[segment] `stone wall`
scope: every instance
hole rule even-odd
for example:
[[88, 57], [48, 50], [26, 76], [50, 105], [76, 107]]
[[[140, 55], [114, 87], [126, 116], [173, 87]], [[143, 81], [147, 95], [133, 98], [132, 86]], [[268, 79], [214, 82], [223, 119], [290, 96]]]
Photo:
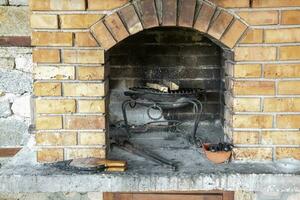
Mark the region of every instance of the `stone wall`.
[[30, 41], [29, 14], [29, 10], [27, 1], [9, 0], [2, 0], [0, 3], [0, 147], [13, 147], [26, 145], [29, 137], [29, 127], [31, 123], [32, 108], [31, 104], [32, 86], [32, 72], [33, 68], [32, 57], [32, 50], [30, 46]]

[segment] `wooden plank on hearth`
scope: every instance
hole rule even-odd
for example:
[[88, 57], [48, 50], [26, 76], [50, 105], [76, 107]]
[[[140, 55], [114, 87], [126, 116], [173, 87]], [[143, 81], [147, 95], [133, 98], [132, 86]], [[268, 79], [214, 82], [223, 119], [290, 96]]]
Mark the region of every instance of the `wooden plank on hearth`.
[[133, 195], [135, 194], [129, 193], [119, 193], [118, 195], [117, 193], [114, 200], [133, 200]]
[[223, 195], [223, 200], [234, 200], [234, 192], [224, 192]]
[[180, 200], [184, 199], [187, 200], [222, 200], [223, 198], [222, 194], [140, 194], [136, 193], [138, 194], [133, 194], [133, 200], [158, 200], [156, 199], [163, 200]]
[[0, 157], [12, 157], [16, 155], [21, 149], [22, 148], [0, 148]]
[[28, 36], [0, 36], [0, 46], [3, 47], [30, 47], [31, 45], [31, 38]]

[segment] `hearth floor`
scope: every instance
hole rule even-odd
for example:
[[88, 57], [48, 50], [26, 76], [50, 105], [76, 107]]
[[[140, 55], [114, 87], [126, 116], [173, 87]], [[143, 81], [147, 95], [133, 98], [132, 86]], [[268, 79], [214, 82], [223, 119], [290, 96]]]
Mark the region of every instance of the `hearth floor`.
[[[128, 170], [122, 173], [104, 172], [95, 174], [85, 173], [77, 173], [58, 169], [50, 165], [45, 165], [37, 164], [35, 160], [35, 150], [33, 146], [29, 146], [24, 148], [13, 158], [7, 161], [0, 169], [0, 192], [92, 192], [96, 191], [101, 192], [105, 192], [156, 191], [187, 191], [212, 190], [216, 189], [220, 190], [273, 191], [300, 192], [300, 167], [299, 163], [291, 162], [283, 167], [282, 163], [233, 163], [217, 165], [210, 163], [199, 150], [190, 145], [185, 139], [172, 137], [167, 140], [161, 140], [157, 137], [149, 138], [146, 141], [141, 135], [133, 140], [142, 145], [145, 143], [145, 148], [148, 148], [162, 156], [175, 161], [179, 163], [179, 170], [175, 172], [169, 169], [160, 166], [152, 162], [126, 152], [114, 147], [110, 153], [109, 157], [115, 159], [128, 160]], [[161, 136], [165, 136], [165, 132], [155, 133]]]
[[[137, 173], [146, 174], [150, 173], [159, 174], [181, 173], [183, 174], [208, 173], [249, 174], [282, 174], [294, 173], [300, 175], [300, 162], [287, 160], [282, 162], [287, 162], [290, 164], [285, 164], [282, 168], [282, 163], [260, 162], [251, 163], [247, 162], [231, 162], [217, 165], [210, 162], [206, 157], [201, 149], [196, 147], [189, 142], [187, 138], [179, 133], [161, 132], [151, 132], [144, 134], [134, 134], [130, 141], [138, 146], [143, 148], [174, 162], [178, 164], [178, 171], [175, 172], [152, 161], [125, 151], [117, 147], [113, 147], [109, 155], [109, 159], [115, 159], [126, 160], [128, 163], [128, 173]], [[209, 138], [209, 141], [215, 141], [219, 142], [223, 134], [221, 129], [212, 128], [209, 132], [202, 132], [203, 138]], [[211, 136], [207, 137], [210, 132]], [[201, 127], [199, 133], [201, 132]]]
[[[300, 161], [286, 160], [279, 162], [231, 162], [217, 165], [210, 162], [205, 156], [201, 149], [197, 148], [189, 142], [188, 136], [190, 133], [190, 127], [184, 126], [176, 133], [173, 132], [159, 131], [140, 134], [134, 134], [130, 140], [132, 143], [137, 144], [144, 149], [149, 150], [167, 159], [177, 163], [178, 171], [173, 171], [154, 162], [125, 151], [115, 146], [111, 148], [108, 157], [111, 159], [115, 159], [126, 160], [128, 163], [128, 170], [122, 174], [197, 174], [201, 173], [210, 174], [220, 173], [231, 174], [291, 174], [300, 175]], [[0, 175], [7, 173], [24, 175], [29, 174], [74, 174], [74, 172], [70, 172], [57, 169], [48, 164], [43, 165], [36, 163], [35, 154], [35, 149], [32, 138], [31, 147], [26, 147], [13, 158], [4, 162], [2, 168], [0, 167]], [[219, 142], [223, 136], [222, 127], [218, 124], [206, 124], [199, 127], [197, 135], [209, 142]]]

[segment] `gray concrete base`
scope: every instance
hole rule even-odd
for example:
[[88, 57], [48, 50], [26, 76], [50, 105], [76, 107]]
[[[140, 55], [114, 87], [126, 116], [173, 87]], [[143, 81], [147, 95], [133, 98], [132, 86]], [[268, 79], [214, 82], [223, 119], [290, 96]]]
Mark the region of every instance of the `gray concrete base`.
[[0, 170], [0, 192], [12, 193], [59, 192], [145, 192], [150, 191], [154, 192], [169, 191], [188, 191], [211, 190], [216, 189], [230, 191], [238, 191], [285, 192], [300, 192], [300, 172], [296, 171], [291, 174], [278, 170], [276, 171], [273, 164], [252, 164], [246, 163], [242, 164], [234, 163], [215, 167], [198, 165], [198, 169], [188, 170], [181, 170], [177, 172], [173, 172], [168, 170], [163, 170], [159, 167], [146, 163], [148, 167], [145, 164], [146, 161], [141, 160], [134, 163], [130, 162], [128, 171], [124, 173], [81, 174], [77, 174], [60, 170], [48, 165], [39, 165], [34, 162], [34, 148], [24, 148], [17, 156], [6, 163]]

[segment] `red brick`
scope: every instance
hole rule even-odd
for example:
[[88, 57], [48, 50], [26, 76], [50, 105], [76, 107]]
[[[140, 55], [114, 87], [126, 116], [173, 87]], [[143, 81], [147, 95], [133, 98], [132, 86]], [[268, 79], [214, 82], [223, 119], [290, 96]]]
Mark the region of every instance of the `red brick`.
[[75, 132], [51, 133], [53, 132], [43, 133], [39, 132], [41, 133], [36, 133], [35, 137], [37, 145], [50, 146], [54, 146], [73, 145], [77, 145], [77, 133]]
[[33, 62], [38, 63], [59, 63], [60, 61], [60, 51], [56, 49], [37, 49], [33, 50]]
[[252, 2], [253, 7], [287, 7], [300, 6], [300, 1], [298, 0], [253, 0], [253, 4]]
[[278, 160], [287, 158], [291, 158], [295, 159], [300, 160], [300, 148], [276, 148], [276, 159]]
[[273, 126], [273, 116], [271, 115], [234, 115], [233, 118], [233, 127], [236, 128], [272, 128]]
[[128, 0], [88, 0], [88, 10], [110, 10], [115, 9], [124, 5], [130, 1]]
[[250, 1], [248, 0], [208, 0], [219, 6], [226, 8], [246, 8], [250, 6]]
[[274, 132], [269, 131], [267, 132], [263, 132], [262, 135], [262, 144], [267, 145], [299, 145], [300, 143], [300, 132], [296, 131], [292, 132], [274, 131]]
[[129, 34], [134, 34], [143, 30], [143, 27], [135, 10], [133, 6], [134, 5], [130, 5], [123, 8], [119, 11], [119, 14], [126, 26], [128, 31], [131, 33]]
[[254, 144], [258, 144], [259, 142], [259, 132], [234, 132], [233, 135], [233, 143], [236, 144], [247, 144], [245, 145]]
[[244, 33], [247, 28], [247, 25], [246, 25], [239, 20], [235, 20], [233, 24], [231, 26], [226, 32], [223, 36], [221, 40], [222, 43], [231, 48], [233, 48], [237, 42], [241, 37]]
[[300, 81], [279, 81], [278, 86], [278, 94], [283, 95], [300, 95]]
[[274, 95], [275, 93], [275, 82], [267, 81], [236, 81], [235, 80], [233, 88], [234, 87], [233, 91], [234, 95]]
[[265, 30], [265, 42], [268, 43], [287, 43], [300, 42], [300, 28], [289, 28], [285, 29], [269, 29]]
[[35, 122], [36, 130], [53, 130], [62, 129], [62, 117], [60, 116], [54, 116], [49, 117], [47, 116], [43, 116], [41, 117], [36, 117]]
[[235, 60], [238, 61], [263, 61], [276, 60], [277, 52], [277, 51], [276, 47], [236, 47], [235, 50]]
[[29, 5], [32, 11], [33, 10], [85, 10], [86, 4], [85, 0], [58, 0], [30, 0]]
[[233, 17], [230, 13], [223, 11], [222, 10], [216, 19], [212, 24], [208, 31], [208, 34], [213, 37], [217, 39], [220, 39], [227, 28], [230, 24], [233, 19]]
[[162, 18], [162, 25], [165, 26], [176, 26], [177, 20], [177, 0], [163, 0], [162, 3], [162, 11], [163, 9]]
[[198, 16], [194, 25], [194, 27], [195, 29], [205, 33], [207, 32], [209, 26], [216, 9], [216, 8], [212, 6], [205, 3], [203, 3]]
[[267, 112], [300, 112], [300, 98], [265, 98], [264, 101], [264, 111]]
[[144, 28], [149, 29], [147, 28], [157, 27], [159, 24], [157, 15], [156, 10], [155, 1], [153, 0], [144, 0], [140, 2], [141, 6], [142, 20], [144, 27]]
[[288, 128], [293, 129], [299, 129], [300, 127], [300, 115], [278, 115], [277, 118], [277, 128], [281, 128], [288, 129]]
[[107, 94], [108, 86], [108, 81], [104, 81], [106, 82], [98, 83], [87, 83], [83, 82], [73, 83], [65, 83], [63, 84], [64, 96], [71, 96], [76, 97], [80, 96], [97, 97], [101, 96], [102, 97], [106, 95]]
[[279, 12], [277, 11], [256, 11], [250, 10], [252, 11], [246, 11], [238, 12], [238, 15], [248, 23], [251, 25], [274, 25], [279, 23]]
[[62, 149], [58, 149], [50, 148], [48, 149], [42, 149], [38, 150], [37, 155], [37, 161], [43, 163], [49, 163], [53, 162], [62, 161], [64, 157], [64, 150]]
[[73, 64], [103, 64], [104, 62], [104, 51], [102, 50], [64, 50], [63, 53], [63, 59], [64, 63]]
[[73, 45], [73, 34], [70, 32], [32, 32], [32, 45], [35, 46], [67, 46], [69, 47]]
[[241, 41], [240, 43], [244, 44], [248, 44], [263, 43], [263, 30], [259, 29], [252, 29], [248, 30], [245, 36]]
[[103, 21], [101, 21], [92, 26], [91, 30], [94, 36], [101, 46], [102, 47], [106, 49], [108, 49], [115, 45], [116, 43], [115, 39], [113, 37], [109, 31], [104, 24]]
[[256, 161], [267, 160], [271, 161], [273, 153], [272, 152], [272, 148], [235, 148], [234, 151], [234, 158], [235, 160], [248, 161]]
[[182, 2], [178, 4], [180, 5], [179, 9], [179, 14], [178, 25], [184, 27], [193, 27], [194, 15], [195, 14], [196, 0], [179, 0]]
[[66, 154], [66, 159], [70, 160], [71, 159], [85, 158], [89, 157], [100, 158], [104, 159], [106, 157], [106, 153], [105, 148], [75, 148], [69, 149], [69, 147], [66, 151], [65, 156]]
[[295, 25], [300, 24], [300, 10], [282, 10], [281, 19], [281, 24], [288, 25]]
[[75, 46], [82, 47], [95, 47], [99, 46], [95, 39], [90, 32], [79, 32], [75, 34]]
[[280, 54], [280, 59], [283, 60], [296, 60], [300, 59], [300, 46], [284, 46], [279, 48]]
[[60, 16], [61, 29], [85, 29], [89, 28], [103, 17], [103, 15], [95, 14], [68, 14], [66, 15], [60, 15]]
[[269, 78], [296, 78], [300, 77], [300, 64], [268, 64], [264, 66], [264, 77]]
[[53, 29], [57, 29], [58, 27], [58, 17], [57, 15], [41, 14], [32, 14], [30, 18], [30, 22], [31, 28], [38, 28]]
[[113, 13], [115, 14], [109, 15], [109, 16], [105, 18], [105, 23], [106, 25], [109, 29], [113, 35], [116, 40], [119, 41], [123, 40], [124, 39], [129, 36], [129, 34], [123, 24], [120, 18], [117, 13]]
[[82, 130], [87, 129], [105, 129], [106, 127], [105, 116], [66, 116], [65, 127], [67, 129], [78, 129]]

